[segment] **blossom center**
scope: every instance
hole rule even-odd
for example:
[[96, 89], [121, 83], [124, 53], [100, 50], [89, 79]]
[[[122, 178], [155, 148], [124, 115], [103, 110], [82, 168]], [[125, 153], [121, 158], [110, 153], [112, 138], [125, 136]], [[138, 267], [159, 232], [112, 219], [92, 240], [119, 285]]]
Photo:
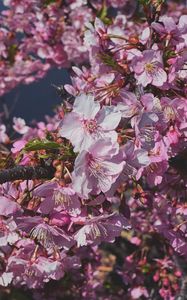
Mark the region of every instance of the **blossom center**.
[[152, 63], [147, 63], [145, 66], [145, 70], [149, 73], [154, 73], [155, 71], [155, 65]]
[[170, 106], [166, 106], [164, 109], [163, 113], [164, 113], [165, 120], [169, 122], [170, 121], [174, 121], [176, 117], [176, 115], [174, 109]]
[[47, 228], [45, 228], [41, 225], [39, 225], [35, 227], [30, 231], [30, 237], [33, 239], [38, 241], [43, 247], [47, 249], [47, 248], [51, 248], [52, 245], [53, 247], [54, 241], [53, 243], [53, 238], [51, 234]]
[[87, 132], [88, 131], [90, 134], [93, 133], [97, 130], [98, 126], [96, 120], [92, 119], [90, 120], [84, 120], [84, 126]]

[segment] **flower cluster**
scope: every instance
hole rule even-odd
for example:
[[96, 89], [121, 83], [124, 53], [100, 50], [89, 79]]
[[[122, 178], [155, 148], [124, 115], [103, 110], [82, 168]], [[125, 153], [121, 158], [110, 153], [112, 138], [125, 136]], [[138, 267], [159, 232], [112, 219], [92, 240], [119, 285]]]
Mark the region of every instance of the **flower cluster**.
[[[0, 96], [7, 92], [21, 83], [28, 84], [43, 77], [51, 67], [69, 67], [71, 62], [78, 63], [82, 63], [88, 60], [88, 55], [87, 48], [83, 43], [83, 33], [85, 29], [85, 25], [88, 21], [92, 21], [97, 13], [102, 10], [102, 1], [89, 1], [90, 5], [85, 1], [70, 0], [66, 1], [59, 0], [55, 1], [51, 0], [42, 0], [38, 1], [32, 0], [27, 0], [23, 2], [15, 0], [3, 0], [4, 8], [0, 14], [0, 20], [1, 24], [0, 35]], [[123, 7], [128, 5], [127, 1], [108, 1], [105, 7]]]
[[[65, 37], [68, 33], [70, 26], [73, 33], [78, 35], [77, 47], [81, 48], [81, 43], [80, 36], [83, 29], [81, 22], [77, 22], [76, 26], [66, 24], [66, 14], [70, 17], [67, 19], [71, 22], [71, 18], [74, 18], [72, 14], [76, 14], [78, 21], [82, 17], [78, 7], [72, 10], [65, 7], [61, 7], [61, 1], [34, 1], [36, 0], [22, 2], [13, 0], [11, 1], [4, 1], [5, 9], [1, 12], [0, 19], [3, 26], [1, 27], [0, 36], [1, 43], [0, 51], [1, 63], [0, 67], [1, 71], [1, 95], [13, 88], [20, 83], [30, 83], [38, 78], [42, 78], [51, 67], [55, 66], [60, 67], [64, 67], [68, 66], [67, 47], [70, 47], [70, 41]], [[83, 23], [88, 19], [91, 19], [91, 12], [84, 6], [84, 15], [85, 19]], [[72, 60], [76, 59], [76, 55], [74, 52], [74, 57], [72, 54]], [[85, 49], [82, 49], [82, 53], [85, 54]], [[68, 44], [64, 43], [65, 39]]]
[[[129, 14], [122, 14], [129, 1], [106, 1], [104, 6], [98, 1], [69, 1], [71, 26], [64, 23], [64, 48], [58, 51], [58, 41], [53, 44], [53, 61], [61, 66], [63, 59], [59, 61], [57, 56], [62, 58], [65, 49], [73, 60], [79, 56], [78, 63], [86, 58], [82, 53], [87, 53], [90, 65], [85, 67], [73, 66], [72, 84], [63, 86], [70, 95], [57, 110], [55, 118], [47, 118], [46, 123], [39, 122], [34, 128], [27, 126], [22, 118], [14, 118], [13, 129], [23, 136], [14, 143], [10, 154], [3, 159], [5, 169], [18, 164], [26, 167], [39, 165], [44, 168], [50, 167], [54, 172], [52, 179], [42, 180], [35, 178], [6, 182], [1, 185], [0, 226], [1, 230], [0, 245], [0, 257], [2, 261], [0, 272], [0, 282], [5, 288], [10, 284], [17, 287], [25, 286], [36, 289], [41, 288], [52, 280], [67, 279], [67, 274], [71, 271], [72, 281], [76, 284], [71, 286], [72, 295], [75, 294], [75, 299], [137, 299], [174, 299], [180, 291], [179, 279], [186, 276], [178, 261], [179, 256], [187, 259], [187, 219], [186, 204], [187, 182], [186, 160], [187, 156], [187, 81], [186, 77], [187, 55], [187, 16], [182, 5], [176, 9], [173, 3], [168, 3], [168, 10], [164, 10], [163, 1], [147, 1], [142, 1], [142, 10], [139, 12], [145, 16], [138, 21], [135, 7]], [[31, 51], [35, 52], [49, 63], [52, 59], [47, 56], [50, 51], [43, 43], [39, 46], [37, 34], [29, 36], [23, 52]], [[48, 28], [41, 26], [41, 21], [44, 16], [38, 12], [34, 28], [50, 48]], [[57, 29], [58, 20], [52, 18], [54, 10], [58, 12], [60, 22], [63, 15], [59, 7], [60, 2], [43, 7], [45, 14], [52, 14], [48, 21]], [[73, 38], [78, 30], [83, 34], [82, 23], [86, 22], [81, 46], [83, 51], [76, 47]], [[106, 10], [107, 6], [121, 7], [117, 14], [109, 19]], [[1, 125], [0, 138], [3, 143], [8, 139], [5, 126]], [[19, 4], [15, 9], [28, 11], [28, 20], [31, 1], [23, 5]], [[90, 12], [90, 4], [93, 10], [103, 9], [93, 21], [93, 16]], [[117, 237], [117, 250], [111, 246]], [[7, 10], [7, 22], [13, 22]], [[30, 24], [27, 33], [34, 27]], [[108, 296], [107, 286], [111, 288]], [[40, 298], [36, 291], [35, 298]], [[77, 275], [77, 270], [82, 273]]]

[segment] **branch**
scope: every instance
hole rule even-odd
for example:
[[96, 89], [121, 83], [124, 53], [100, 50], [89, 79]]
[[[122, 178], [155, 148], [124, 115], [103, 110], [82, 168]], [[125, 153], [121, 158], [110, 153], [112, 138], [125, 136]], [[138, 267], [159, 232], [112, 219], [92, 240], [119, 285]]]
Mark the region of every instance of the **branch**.
[[31, 167], [29, 166], [19, 166], [21, 165], [9, 169], [5, 169], [0, 171], [0, 184], [17, 180], [23, 180], [42, 179], [50, 179], [54, 177], [54, 175], [55, 169], [51, 166], [44, 166], [46, 167], [36, 166]]

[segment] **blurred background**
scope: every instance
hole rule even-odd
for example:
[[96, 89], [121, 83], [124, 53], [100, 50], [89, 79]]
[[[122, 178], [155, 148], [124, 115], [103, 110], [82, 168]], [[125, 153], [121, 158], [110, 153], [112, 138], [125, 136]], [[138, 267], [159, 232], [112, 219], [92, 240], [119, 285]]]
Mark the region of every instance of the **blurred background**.
[[61, 103], [61, 100], [52, 84], [59, 85], [63, 85], [71, 82], [70, 77], [66, 69], [60, 69], [54, 68], [48, 72], [46, 77], [28, 85], [20, 85], [18, 86], [10, 92], [0, 97], [0, 110], [2, 110], [5, 102], [11, 113], [11, 117], [20, 117], [24, 118], [27, 123], [33, 120], [43, 121], [46, 115], [53, 116], [53, 110], [57, 105]]
[[[52, 84], [58, 85], [62, 85], [70, 82], [70, 77], [66, 69], [59, 69], [55, 68], [50, 70], [44, 78], [28, 85], [22, 85], [24, 84], [18, 86], [10, 92], [0, 97], [0, 111], [4, 110], [2, 106], [6, 103], [11, 112], [11, 116], [22, 117], [28, 122], [32, 121], [33, 119], [40, 121], [44, 120], [45, 115], [53, 115], [53, 110], [55, 106], [61, 103], [61, 99], [57, 94]], [[5, 8], [1, 0], [0, 2], [0, 11]]]

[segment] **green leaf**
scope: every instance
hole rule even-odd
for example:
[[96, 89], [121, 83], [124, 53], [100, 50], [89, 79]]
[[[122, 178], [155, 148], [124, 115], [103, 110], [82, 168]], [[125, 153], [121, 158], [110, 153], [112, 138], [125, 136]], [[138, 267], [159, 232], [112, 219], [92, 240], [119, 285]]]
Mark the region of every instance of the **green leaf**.
[[149, 272], [150, 272], [150, 264], [147, 264], [142, 267], [142, 272], [145, 274]]
[[56, 2], [56, 0], [44, 0], [44, 5], [46, 6], [52, 4]]
[[150, 4], [150, 0], [139, 0], [140, 4], [145, 5], [149, 5]]
[[103, 6], [99, 12], [97, 13], [97, 17], [101, 19], [103, 21], [107, 16], [107, 7], [108, 6], [104, 5]]
[[35, 139], [36, 140], [32, 140], [27, 143], [24, 148], [25, 151], [29, 151], [46, 150], [50, 150], [59, 149], [61, 147], [58, 143], [51, 141], [47, 140], [43, 140]]
[[51, 158], [51, 154], [38, 154], [38, 157], [42, 159], [46, 159]]
[[112, 23], [112, 19], [111, 19], [107, 17], [106, 17], [102, 20], [105, 25], [111, 25]]
[[111, 67], [116, 68], [118, 65], [114, 58], [110, 55], [106, 53], [100, 53], [98, 56], [100, 57], [104, 64], [105, 64]]
[[112, 20], [109, 18], [107, 16], [108, 10], [107, 12], [107, 7], [104, 3], [102, 7], [97, 13], [97, 17], [105, 24], [108, 25], [112, 24]]
[[119, 66], [117, 62], [110, 54], [104, 53], [99, 53], [98, 56], [102, 61], [102, 62], [108, 66], [109, 66], [115, 70], [116, 70], [121, 73], [124, 73], [123, 69]]
[[13, 44], [9, 46], [8, 51], [8, 59], [11, 65], [12, 64], [13, 64], [15, 60], [15, 56], [17, 52], [18, 48], [16, 44]]
[[175, 57], [178, 55], [174, 52], [176, 51], [168, 50], [166, 50], [164, 53], [164, 58], [168, 59], [171, 58]]

